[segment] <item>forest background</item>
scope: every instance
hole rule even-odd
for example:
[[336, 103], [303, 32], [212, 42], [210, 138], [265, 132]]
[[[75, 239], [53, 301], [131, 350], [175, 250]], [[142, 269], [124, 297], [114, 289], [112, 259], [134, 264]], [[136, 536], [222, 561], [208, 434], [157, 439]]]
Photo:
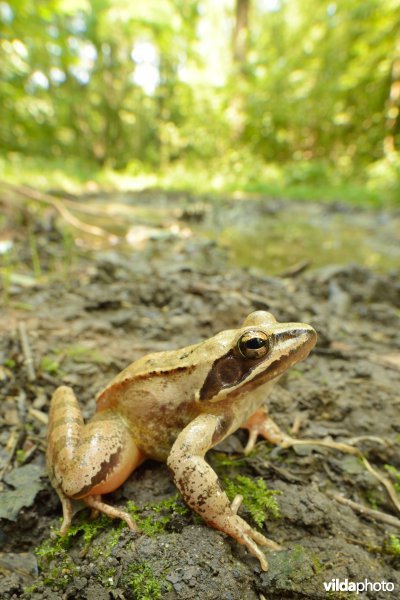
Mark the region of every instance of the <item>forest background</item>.
[[398, 201], [400, 194], [400, 0], [341, 0], [337, 2], [321, 0], [174, 0], [135, 2], [128, 0], [1, 0], [0, 5], [0, 177], [11, 182], [22, 182], [41, 187], [56, 186], [77, 188], [86, 182], [123, 189], [155, 185], [204, 191], [227, 192], [239, 189], [302, 198], [338, 198], [381, 205]]

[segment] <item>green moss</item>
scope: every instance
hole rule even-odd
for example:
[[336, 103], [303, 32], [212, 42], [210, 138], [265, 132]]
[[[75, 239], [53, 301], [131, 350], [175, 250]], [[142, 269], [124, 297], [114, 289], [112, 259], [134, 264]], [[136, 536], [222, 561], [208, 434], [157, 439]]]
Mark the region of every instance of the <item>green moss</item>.
[[379, 510], [380, 506], [382, 503], [382, 498], [376, 490], [369, 490], [365, 492], [365, 496], [366, 500], [369, 504], [374, 510]]
[[385, 548], [386, 552], [397, 557], [400, 557], [400, 537], [395, 535], [390, 535], [389, 538], [388, 542], [385, 544]]
[[64, 589], [70, 583], [77, 571], [77, 567], [67, 551], [69, 543], [68, 539], [58, 536], [53, 539], [48, 539], [39, 547], [35, 551], [38, 558], [38, 562], [39, 570], [42, 574], [43, 584], [54, 589]]
[[9, 368], [10, 369], [11, 369], [15, 368], [17, 364], [15, 360], [13, 359], [6, 359], [3, 364], [4, 364], [4, 366]]
[[385, 469], [389, 474], [394, 481], [394, 487], [397, 493], [400, 494], [400, 471], [395, 467], [391, 465], [385, 465]]
[[127, 568], [120, 581], [124, 585], [129, 586], [132, 590], [134, 594], [135, 600], [160, 600], [163, 596], [163, 592], [171, 590], [171, 585], [161, 578], [155, 575], [150, 566], [145, 562], [141, 562], [139, 563], [134, 563]]
[[16, 452], [16, 459], [18, 463], [18, 464], [23, 465], [26, 459], [26, 452], [22, 449], [18, 449]]
[[96, 577], [103, 587], [109, 588], [113, 587], [115, 583], [115, 579], [116, 569], [114, 566], [108, 566], [103, 564], [98, 568], [98, 572]]
[[96, 536], [107, 527], [111, 524], [111, 520], [103, 514], [101, 517], [92, 521], [79, 523], [70, 527], [66, 535], [62, 536], [57, 533], [53, 532], [51, 537], [43, 542], [35, 551], [38, 558], [38, 562], [39, 570], [42, 574], [44, 585], [57, 589], [64, 589], [69, 583], [77, 572], [77, 566], [74, 562], [68, 551], [79, 533], [85, 547], [80, 555], [85, 555], [88, 547]]
[[324, 567], [319, 558], [317, 554], [313, 553], [310, 553], [309, 556], [312, 563], [313, 569], [316, 575], [323, 571]]
[[[182, 515], [189, 513], [189, 509], [182, 502], [178, 494], [177, 494], [158, 503], [148, 504], [141, 508], [137, 507], [132, 501], [127, 502], [127, 508], [130, 513], [137, 524], [140, 531], [149, 537], [153, 537], [164, 532], [166, 524], [169, 523], [174, 513]], [[151, 513], [149, 514], [141, 514], [143, 513]]]
[[187, 514], [190, 512], [187, 506], [183, 502], [181, 496], [177, 493], [172, 496], [158, 503], [148, 505], [151, 509], [157, 513], [167, 511], [171, 513], [175, 513], [181, 515]]
[[238, 475], [232, 479], [224, 479], [223, 484], [228, 497], [232, 501], [237, 494], [242, 495], [244, 499], [243, 503], [256, 525], [260, 528], [268, 518], [280, 518], [279, 506], [275, 498], [281, 492], [274, 490], [269, 490], [265, 484], [264, 480], [260, 479], [255, 480], [242, 475]]
[[19, 301], [14, 301], [16, 302], [12, 302], [12, 308], [19, 310], [28, 311], [32, 311], [35, 309], [34, 305], [31, 304], [27, 302]]
[[49, 374], [57, 374], [59, 369], [59, 365], [60, 361], [54, 357], [47, 356], [43, 356], [41, 360], [41, 370]]
[[106, 359], [104, 357], [97, 349], [90, 348], [77, 344], [75, 344], [62, 351], [72, 360], [78, 363], [83, 362], [104, 363]]
[[241, 456], [239, 457], [226, 454], [226, 453], [214, 451], [210, 459], [210, 463], [215, 469], [231, 467], [240, 467], [245, 465], [248, 458], [252, 453], [246, 456]]
[[359, 597], [356, 592], [334, 591], [330, 591], [326, 593], [325, 598], [329, 599], [330, 600], [358, 600]]

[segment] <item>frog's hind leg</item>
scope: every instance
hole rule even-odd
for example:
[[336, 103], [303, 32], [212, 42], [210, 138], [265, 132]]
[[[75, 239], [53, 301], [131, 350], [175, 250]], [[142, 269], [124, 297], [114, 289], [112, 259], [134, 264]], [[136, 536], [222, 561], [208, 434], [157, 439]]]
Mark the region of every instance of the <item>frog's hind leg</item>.
[[282, 447], [290, 447], [294, 439], [284, 433], [268, 414], [267, 410], [264, 408], [260, 408], [240, 427], [249, 430], [249, 437], [243, 453], [247, 454], [253, 450], [258, 436], [261, 435], [272, 444], [281, 446]]
[[[248, 441], [243, 453], [248, 454], [254, 447], [259, 434], [272, 444], [277, 445], [283, 448], [289, 448], [295, 446], [317, 446], [335, 450], [358, 457], [363, 463], [368, 472], [380, 482], [385, 487], [390, 498], [396, 508], [400, 513], [400, 502], [395, 489], [391, 481], [377, 469], [372, 466], [360, 450], [355, 446], [351, 444], [342, 442], [337, 442], [330, 439], [316, 439], [310, 438], [296, 439], [284, 433], [268, 414], [267, 408], [261, 407], [240, 427], [248, 429], [249, 433]], [[368, 438], [383, 444], [385, 442], [379, 438]]]
[[244, 450], [244, 454], [248, 454], [254, 448], [258, 435], [262, 436], [273, 445], [277, 445], [283, 448], [289, 448], [296, 445], [309, 445], [322, 446], [358, 456], [361, 454], [357, 448], [348, 444], [326, 440], [310, 439], [312, 438], [297, 439], [283, 432], [274, 420], [270, 417], [266, 408], [262, 407], [255, 412], [241, 427], [249, 430], [249, 435], [248, 441]]
[[62, 535], [66, 533], [71, 522], [71, 499], [82, 499], [87, 505], [112, 517], [118, 517], [124, 520], [132, 530], [137, 528], [129, 514], [101, 502], [101, 494], [114, 491], [127, 479], [132, 471], [144, 460], [145, 456], [135, 444], [125, 421], [118, 413], [110, 410], [98, 413], [85, 425], [76, 399], [70, 387], [62, 386], [55, 391], [51, 403], [49, 418], [47, 461], [51, 481], [57, 492], [62, 503], [64, 519], [61, 530]]
[[49, 477], [52, 485], [56, 491], [62, 505], [63, 517], [63, 521], [60, 529], [61, 536], [66, 534], [72, 522], [73, 511], [72, 508], [72, 501], [66, 496], [56, 480], [53, 473], [49, 469]]

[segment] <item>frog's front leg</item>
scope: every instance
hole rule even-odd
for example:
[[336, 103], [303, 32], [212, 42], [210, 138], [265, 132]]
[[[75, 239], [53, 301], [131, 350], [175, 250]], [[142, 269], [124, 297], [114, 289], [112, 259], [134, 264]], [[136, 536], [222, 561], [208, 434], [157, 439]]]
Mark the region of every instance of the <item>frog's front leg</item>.
[[55, 391], [51, 401], [48, 432], [47, 465], [51, 481], [57, 492], [62, 503], [64, 520], [61, 529], [61, 534], [65, 534], [71, 522], [72, 514], [71, 499], [81, 499], [94, 510], [98, 510], [112, 517], [118, 517], [124, 520], [132, 530], [137, 528], [129, 514], [101, 502], [100, 494], [111, 492], [119, 487], [144, 458], [142, 452], [137, 448], [123, 419], [118, 413], [110, 410], [98, 413], [85, 425], [76, 399], [70, 387], [62, 386]]
[[250, 553], [259, 559], [262, 569], [266, 571], [268, 567], [267, 560], [257, 544], [263, 545], [275, 550], [280, 550], [280, 546], [252, 528], [240, 517], [236, 514], [237, 506], [232, 507], [227, 496], [223, 490], [216, 474], [204, 458], [205, 453], [224, 436], [224, 423], [222, 418], [208, 413], [197, 417], [180, 433], [171, 450], [167, 463], [173, 474], [174, 480], [186, 503], [194, 510], [210, 525], [234, 538], [246, 547]]

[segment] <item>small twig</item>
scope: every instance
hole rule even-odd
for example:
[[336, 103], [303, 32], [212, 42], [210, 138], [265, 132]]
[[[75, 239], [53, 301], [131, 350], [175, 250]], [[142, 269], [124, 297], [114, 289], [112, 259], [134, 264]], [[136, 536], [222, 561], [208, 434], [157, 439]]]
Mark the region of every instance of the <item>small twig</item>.
[[8, 454], [7, 458], [2, 461], [2, 465], [0, 469], [0, 480], [1, 482], [10, 465], [13, 459], [15, 453], [20, 441], [20, 432], [18, 428], [14, 428], [11, 432], [6, 446], [6, 450]]
[[340, 494], [332, 492], [327, 492], [327, 494], [341, 504], [346, 505], [350, 507], [355, 511], [365, 516], [384, 523], [388, 524], [392, 526], [400, 529], [400, 520], [393, 516], [367, 507], [359, 503], [353, 501], [345, 497]]
[[17, 426], [12, 431], [6, 446], [6, 451], [9, 453], [0, 470], [0, 481], [2, 480], [12, 461], [17, 450], [24, 440], [25, 434], [25, 429], [24, 429], [26, 413], [26, 396], [22, 389], [17, 399], [18, 405], [18, 413], [19, 421]]
[[349, 442], [352, 446], [362, 441], [368, 441], [375, 442], [384, 446], [389, 446], [389, 442], [386, 440], [377, 436], [372, 436], [364, 435], [366, 436], [361, 436], [355, 437], [350, 439]]
[[390, 480], [376, 469], [372, 467], [368, 460], [362, 455], [360, 456], [366, 468], [375, 478], [379, 480], [386, 489], [388, 494], [396, 508], [400, 513], [400, 500], [394, 487]]
[[20, 322], [18, 325], [18, 329], [20, 337], [24, 358], [24, 362], [27, 370], [28, 378], [30, 382], [34, 381], [36, 378], [34, 367], [33, 359], [28, 337], [26, 326], [24, 322]]
[[382, 547], [378, 546], [371, 546], [371, 544], [368, 540], [368, 542], [354, 538], [352, 538], [347, 536], [343, 536], [343, 539], [352, 544], [360, 546], [365, 548], [370, 552], [380, 552], [382, 551]]
[[294, 277], [302, 273], [303, 272], [310, 266], [311, 262], [308, 260], [303, 260], [289, 267], [283, 271], [279, 273], [279, 277], [285, 278], [290, 277]]
[[47, 425], [48, 423], [48, 415], [45, 413], [41, 411], [31, 407], [28, 412], [29, 412], [29, 415], [36, 419], [38, 421], [42, 424]]
[[299, 432], [302, 424], [302, 419], [301, 415], [297, 414], [296, 414], [294, 419], [293, 422], [290, 432], [292, 436], [298, 435]]
[[33, 200], [44, 203], [49, 204], [55, 208], [63, 218], [67, 222], [76, 228], [89, 234], [107, 239], [110, 243], [114, 243], [118, 242], [118, 237], [110, 233], [99, 227], [87, 224], [76, 217], [68, 210], [62, 200], [51, 196], [28, 187], [29, 186], [12, 186], [8, 185], [7, 187], [12, 191]]
[[29, 462], [31, 458], [38, 448], [39, 447], [35, 444], [34, 444], [28, 449], [30, 450], [25, 451], [23, 455], [23, 460], [22, 458], [21, 464], [25, 464]]
[[[283, 443], [279, 444], [284, 448], [288, 448], [294, 446], [303, 446], [312, 445], [334, 449], [338, 450], [344, 453], [356, 456], [361, 460], [366, 468], [385, 488], [392, 502], [400, 514], [400, 500], [393, 485], [389, 479], [373, 467], [358, 448], [349, 444], [327, 440], [321, 440], [307, 439], [299, 440], [289, 436], [285, 436]], [[379, 442], [384, 442], [379, 437]]]

